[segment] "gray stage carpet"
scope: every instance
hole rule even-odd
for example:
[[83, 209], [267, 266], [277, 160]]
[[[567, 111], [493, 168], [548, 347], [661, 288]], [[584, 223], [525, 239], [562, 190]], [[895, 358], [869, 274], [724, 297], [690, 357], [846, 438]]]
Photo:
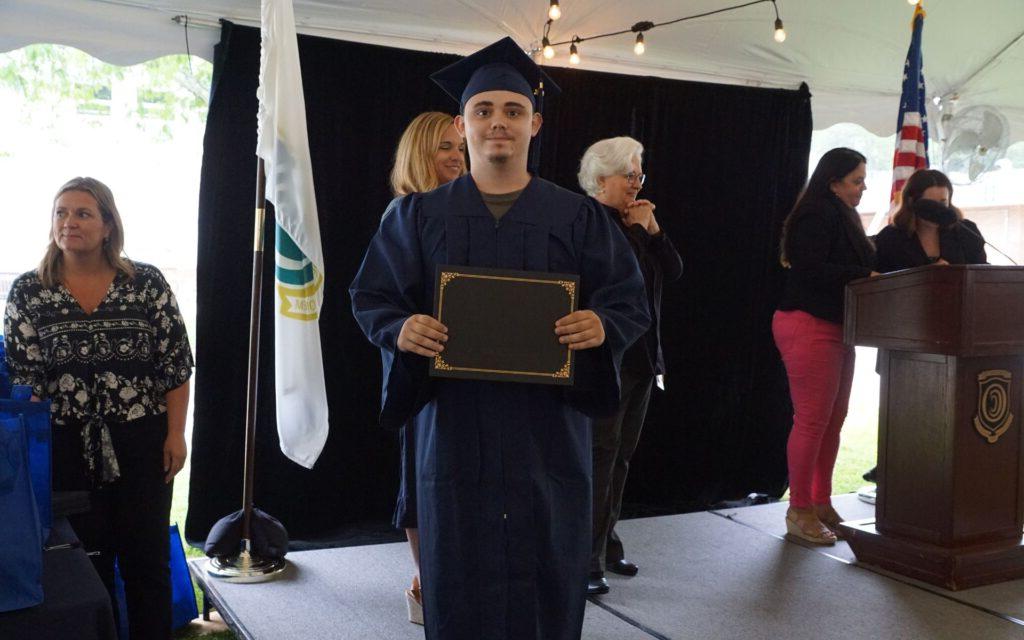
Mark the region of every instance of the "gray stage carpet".
[[[865, 568], [935, 593], [1024, 623], [1024, 579], [953, 592], [875, 567], [863, 566]], [[784, 519], [788, 503], [776, 503], [739, 509], [721, 510], [713, 512], [736, 522], [780, 538], [786, 533]], [[833, 503], [838, 512], [847, 520], [874, 518], [874, 506], [860, 501], [854, 493], [833, 497]], [[853, 552], [845, 542], [841, 541], [833, 547], [808, 546], [806, 547], [849, 563], [856, 562]], [[1024, 638], [1024, 627], [1019, 637]]]
[[[831, 548], [807, 547], [783, 540], [785, 502], [762, 506], [625, 521], [618, 526], [631, 559], [642, 567], [634, 579], [609, 575], [612, 592], [588, 602], [583, 635], [587, 640], [714, 639], [832, 639], [995, 640], [1024, 638], [1024, 580], [952, 593], [899, 576], [891, 576], [857, 566], [845, 542]], [[271, 640], [423, 638], [422, 628], [407, 623], [402, 592], [410, 577], [411, 560], [405, 543], [289, 553], [290, 568], [282, 579], [269, 583], [244, 585], [207, 581], [224, 617], [240, 637]], [[874, 508], [849, 495], [835, 498], [836, 510], [849, 519], [872, 517]]]
[[[288, 553], [289, 564], [283, 577], [271, 582], [256, 584], [230, 584], [207, 579], [207, 585], [224, 619], [240, 638], [259, 640], [423, 640], [423, 627], [408, 623], [403, 592], [412, 576], [412, 562], [407, 544], [401, 543]], [[583, 637], [589, 640], [650, 640], [651, 636], [592, 603], [587, 604]], [[192, 569], [206, 563], [204, 558], [189, 561]]]

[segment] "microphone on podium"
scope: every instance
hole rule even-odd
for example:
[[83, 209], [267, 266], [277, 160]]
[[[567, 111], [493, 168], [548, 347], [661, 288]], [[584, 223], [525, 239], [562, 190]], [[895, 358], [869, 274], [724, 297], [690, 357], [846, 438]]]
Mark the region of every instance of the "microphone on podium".
[[964, 224], [958, 224], [959, 228], [974, 236], [1006, 258], [1015, 266], [1021, 266], [1004, 252], [990, 242], [986, 240], [978, 233]]

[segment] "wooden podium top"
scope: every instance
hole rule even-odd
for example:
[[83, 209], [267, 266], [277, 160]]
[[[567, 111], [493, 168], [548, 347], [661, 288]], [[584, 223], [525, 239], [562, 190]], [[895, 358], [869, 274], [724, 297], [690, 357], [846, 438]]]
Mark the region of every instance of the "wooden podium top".
[[970, 357], [1005, 354], [1024, 354], [1024, 267], [985, 265], [945, 265], [920, 267], [851, 282], [846, 288], [844, 334], [846, 344], [878, 347], [906, 351]]

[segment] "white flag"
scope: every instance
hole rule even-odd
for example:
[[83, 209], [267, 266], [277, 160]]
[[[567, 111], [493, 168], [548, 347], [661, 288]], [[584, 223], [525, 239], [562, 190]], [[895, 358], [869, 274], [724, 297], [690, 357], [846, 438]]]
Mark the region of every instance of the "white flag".
[[276, 414], [281, 450], [288, 458], [305, 467], [312, 468], [324, 446], [328, 431], [328, 414], [318, 321], [323, 297], [324, 268], [313, 182], [295, 24], [291, 0], [262, 0], [262, 26], [257, 155], [265, 161], [267, 199], [273, 203], [276, 214], [275, 271], [275, 364]]

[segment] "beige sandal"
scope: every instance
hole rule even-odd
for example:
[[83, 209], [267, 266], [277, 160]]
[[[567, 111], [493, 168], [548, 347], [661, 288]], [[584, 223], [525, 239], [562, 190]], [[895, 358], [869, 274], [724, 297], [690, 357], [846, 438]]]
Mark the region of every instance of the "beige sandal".
[[422, 598], [422, 593], [419, 582], [418, 576], [414, 576], [411, 588], [405, 590], [406, 604], [409, 623], [424, 625]]
[[818, 545], [834, 545], [837, 540], [835, 535], [818, 517], [812, 509], [796, 509], [791, 507], [787, 512], [786, 516], [787, 536], [795, 538]]
[[844, 520], [835, 510], [831, 504], [825, 505], [814, 505], [813, 509], [819, 520], [834, 534], [837, 539], [843, 539], [839, 526]]

